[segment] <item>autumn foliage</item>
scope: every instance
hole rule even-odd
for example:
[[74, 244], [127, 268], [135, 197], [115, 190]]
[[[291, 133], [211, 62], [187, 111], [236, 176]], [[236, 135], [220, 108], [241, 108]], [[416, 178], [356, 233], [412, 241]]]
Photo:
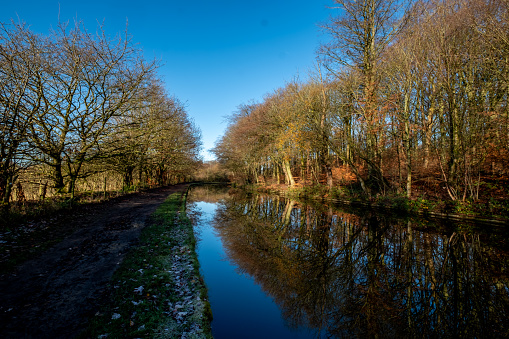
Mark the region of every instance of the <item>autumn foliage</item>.
[[357, 192], [366, 196], [403, 195], [411, 199], [419, 198], [455, 201], [504, 201], [508, 198], [509, 132], [508, 90], [509, 68], [508, 2], [504, 0], [484, 1], [470, 0], [420, 1], [410, 4], [379, 0], [360, 2], [336, 0], [340, 14], [322, 27], [330, 34], [330, 41], [320, 47], [318, 70], [305, 82], [295, 81], [266, 95], [262, 102], [243, 105], [232, 115], [227, 133], [216, 143], [215, 154], [232, 179], [239, 182], [289, 186], [320, 185], [349, 194]]

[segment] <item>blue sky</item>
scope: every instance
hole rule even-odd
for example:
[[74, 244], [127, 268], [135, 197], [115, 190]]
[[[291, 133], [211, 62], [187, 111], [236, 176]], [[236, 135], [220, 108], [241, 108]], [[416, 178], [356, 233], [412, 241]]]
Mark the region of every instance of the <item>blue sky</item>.
[[317, 47], [327, 38], [321, 31], [317, 24], [326, 22], [329, 16], [336, 13], [326, 7], [334, 5], [332, 0], [269, 0], [245, 1], [241, 0], [193, 1], [158, 1], [148, 0], [134, 1], [126, 0], [122, 1], [18, 0], [3, 0], [1, 6], [0, 21], [5, 23], [12, 19], [27, 22], [35, 32], [46, 33], [60, 21], [72, 21], [76, 18], [84, 22], [86, 29], [92, 32], [96, 30], [98, 23], [103, 23], [107, 33], [113, 35], [124, 30], [127, 22], [134, 41], [142, 47], [146, 59], [159, 59], [162, 65], [159, 71], [169, 92], [185, 103], [189, 114], [202, 132], [205, 160], [212, 159], [207, 151], [224, 132], [226, 127], [224, 117], [233, 113], [240, 104], [261, 100], [263, 96], [297, 77], [304, 80], [315, 63]]

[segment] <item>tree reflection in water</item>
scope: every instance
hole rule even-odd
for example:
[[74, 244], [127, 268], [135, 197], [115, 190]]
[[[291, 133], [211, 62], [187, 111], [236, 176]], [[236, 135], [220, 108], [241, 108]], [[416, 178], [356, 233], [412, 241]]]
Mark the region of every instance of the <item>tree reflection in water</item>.
[[509, 337], [509, 294], [507, 270], [508, 254], [490, 242], [488, 236], [471, 232], [458, 233], [450, 231], [440, 234], [427, 231], [426, 220], [397, 219], [369, 211], [357, 215], [326, 206], [312, 206], [274, 196], [232, 194], [221, 201], [214, 220], [214, 226], [220, 235], [227, 254], [239, 270], [252, 276], [263, 289], [273, 297], [291, 326], [296, 327], [304, 326], [317, 330], [317, 336], [358, 337]]

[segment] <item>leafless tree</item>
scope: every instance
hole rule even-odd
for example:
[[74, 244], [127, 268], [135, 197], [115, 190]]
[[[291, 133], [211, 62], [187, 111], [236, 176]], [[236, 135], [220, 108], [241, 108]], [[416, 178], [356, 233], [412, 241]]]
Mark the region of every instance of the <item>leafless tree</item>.
[[154, 71], [156, 67], [155, 63], [148, 63], [144, 61], [139, 50], [134, 47], [128, 34], [110, 40], [101, 29], [97, 35], [90, 35], [78, 21], [70, 30], [64, 23], [51, 33], [42, 49], [38, 51], [42, 63], [37, 74], [33, 90], [41, 95], [41, 104], [37, 115], [31, 125], [31, 142], [41, 153], [37, 160], [51, 167], [53, 173], [52, 177], [55, 189], [62, 192], [65, 186], [64, 176], [68, 176], [69, 192], [74, 193], [76, 180], [82, 175], [83, 164], [101, 155], [97, 147], [107, 135], [111, 126], [112, 118], [122, 116], [136, 105], [137, 94]]
[[379, 94], [380, 76], [379, 66], [383, 52], [394, 39], [404, 21], [400, 20], [401, 13], [404, 12], [405, 1], [389, 0], [368, 0], [364, 1], [346, 0], [335, 0], [338, 9], [343, 13], [322, 27], [332, 36], [331, 42], [322, 46], [320, 52], [323, 57], [325, 66], [334, 74], [339, 75], [345, 67], [357, 71], [361, 76], [361, 89], [362, 95], [356, 107], [363, 119], [365, 139], [364, 153], [360, 155], [368, 165], [369, 173], [369, 178], [381, 188], [385, 186], [382, 170], [383, 137], [382, 133], [384, 121], [384, 105]]
[[38, 71], [38, 55], [32, 52], [41, 47], [41, 41], [38, 36], [31, 33], [24, 24], [0, 24], [0, 201], [8, 205], [12, 187], [20, 170], [26, 167], [30, 162], [27, 156], [30, 150], [27, 145], [27, 133], [40, 106], [41, 96], [32, 89], [34, 76]]

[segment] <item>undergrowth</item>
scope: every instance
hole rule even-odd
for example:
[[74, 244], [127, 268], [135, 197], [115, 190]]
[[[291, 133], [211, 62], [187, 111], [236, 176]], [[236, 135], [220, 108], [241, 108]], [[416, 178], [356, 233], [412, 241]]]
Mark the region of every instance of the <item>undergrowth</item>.
[[40, 218], [50, 217], [63, 210], [69, 210], [77, 207], [83, 205], [99, 203], [128, 194], [140, 191], [140, 189], [100, 192], [89, 191], [76, 193], [75, 197], [71, 198], [70, 194], [62, 194], [40, 200], [32, 200], [20, 202], [13, 202], [9, 204], [0, 202], [0, 226], [0, 231], [8, 229], [8, 225], [15, 225], [35, 219]]
[[395, 193], [377, 194], [369, 197], [360, 190], [350, 187], [337, 187], [329, 188], [324, 185], [317, 184], [309, 186], [286, 187], [281, 185], [275, 188], [268, 186], [259, 185], [243, 186], [248, 191], [282, 194], [286, 196], [291, 197], [321, 200], [338, 200], [342, 202], [357, 203], [371, 206], [379, 208], [384, 208], [404, 213], [413, 213], [428, 214], [432, 213], [451, 214], [473, 218], [492, 218], [504, 220], [509, 220], [509, 200], [498, 200], [493, 198], [481, 200], [473, 200], [469, 199], [452, 201], [452, 200], [435, 199], [428, 197], [418, 197], [410, 199], [403, 195]]

